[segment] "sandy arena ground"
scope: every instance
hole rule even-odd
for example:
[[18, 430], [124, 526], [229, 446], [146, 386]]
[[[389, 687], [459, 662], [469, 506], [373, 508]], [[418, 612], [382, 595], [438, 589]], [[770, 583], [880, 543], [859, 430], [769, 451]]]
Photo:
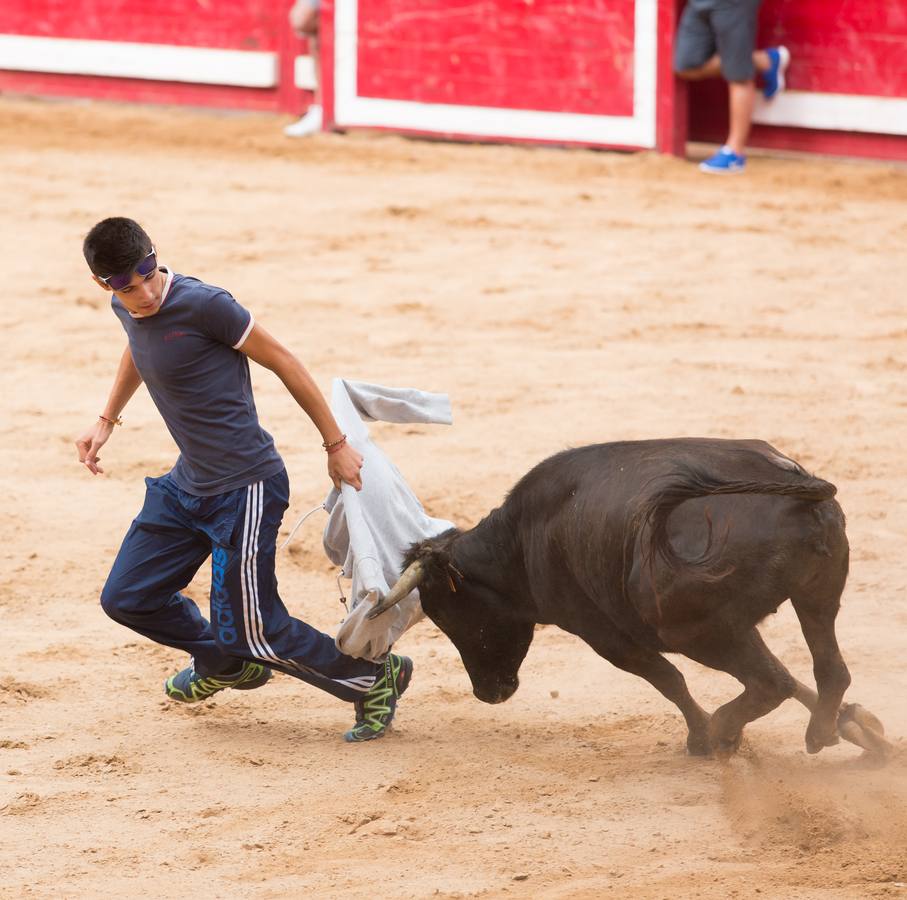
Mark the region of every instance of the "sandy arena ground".
[[[81, 237], [102, 216], [129, 215], [147, 225], [166, 264], [228, 288], [304, 360], [325, 390], [334, 375], [449, 392], [454, 427], [375, 426], [373, 432], [433, 514], [473, 525], [535, 461], [568, 446], [618, 439], [687, 435], [763, 437], [839, 487], [852, 545], [852, 569], [837, 630], [854, 679], [850, 694], [881, 716], [893, 738], [907, 737], [907, 455], [907, 300], [907, 170], [890, 165], [754, 158], [745, 178], [702, 177], [691, 164], [657, 156], [429, 143], [362, 134], [289, 142], [274, 117], [0, 100], [2, 323], [7, 361], [2, 370], [2, 652], [0, 656], [0, 893], [5, 897], [402, 897], [907, 898], [907, 764], [902, 756], [877, 769], [846, 743], [813, 757], [804, 753], [805, 712], [791, 701], [747, 729], [743, 752], [728, 762], [687, 758], [681, 716], [647, 684], [610, 666], [577, 640], [552, 628], [539, 629], [514, 699], [496, 708], [476, 702], [453, 646], [427, 621], [397, 645], [416, 660], [416, 674], [391, 736], [373, 745], [344, 746], [349, 708], [283, 675], [263, 690], [186, 708], [164, 701], [161, 682], [184, 658], [132, 635], [103, 616], [96, 599], [120, 540], [143, 498], [142, 476], [167, 471], [175, 450], [144, 391], [137, 395], [103, 455], [108, 474], [94, 479], [76, 461], [73, 442], [102, 408], [125, 337], [80, 256]], [[260, 414], [286, 458], [294, 488], [288, 525], [322, 499], [328, 486], [318, 436], [274, 377], [260, 368], [255, 375]], [[330, 632], [342, 617], [334, 571], [320, 550], [321, 519], [314, 517], [280, 560], [279, 576], [290, 610]], [[798, 675], [809, 678], [811, 663], [789, 603], [763, 629], [771, 646]], [[731, 678], [680, 660], [695, 696], [713, 708], [738, 692]], [[191, 589], [206, 604], [207, 573]]]

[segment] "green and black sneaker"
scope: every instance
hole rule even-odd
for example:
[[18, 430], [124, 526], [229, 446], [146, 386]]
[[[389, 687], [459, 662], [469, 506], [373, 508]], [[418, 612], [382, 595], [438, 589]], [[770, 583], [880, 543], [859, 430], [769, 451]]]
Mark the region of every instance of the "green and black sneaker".
[[219, 691], [229, 688], [241, 690], [250, 690], [264, 685], [271, 678], [271, 670], [257, 662], [244, 661], [237, 674], [222, 674], [214, 676], [202, 676], [195, 671], [193, 664], [167, 679], [164, 686], [165, 692], [169, 698], [186, 703], [195, 703], [206, 699]]
[[397, 702], [408, 686], [412, 677], [413, 665], [412, 660], [407, 657], [388, 653], [383, 670], [376, 680], [372, 688], [363, 695], [362, 699], [354, 702], [356, 721], [355, 726], [344, 734], [344, 740], [348, 742], [363, 742], [383, 737], [389, 729], [395, 714]]

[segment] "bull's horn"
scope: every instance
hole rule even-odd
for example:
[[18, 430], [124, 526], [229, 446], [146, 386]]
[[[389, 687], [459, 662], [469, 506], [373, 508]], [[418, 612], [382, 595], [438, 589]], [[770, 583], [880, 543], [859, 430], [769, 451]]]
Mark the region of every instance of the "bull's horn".
[[405, 598], [412, 590], [418, 586], [424, 575], [424, 566], [422, 560], [417, 560], [406, 569], [389, 592], [369, 613], [367, 619], [374, 619]]

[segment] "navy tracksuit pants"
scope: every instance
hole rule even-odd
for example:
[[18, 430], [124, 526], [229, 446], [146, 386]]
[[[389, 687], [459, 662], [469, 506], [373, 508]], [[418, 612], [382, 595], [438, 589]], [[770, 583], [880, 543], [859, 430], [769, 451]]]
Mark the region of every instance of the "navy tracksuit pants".
[[[297, 677], [349, 702], [358, 699], [371, 687], [382, 668], [379, 664], [343, 655], [332, 638], [289, 614], [279, 596], [275, 572], [276, 534], [288, 504], [289, 484], [285, 469], [276, 475], [243, 488], [210, 497], [199, 497], [178, 489], [169, 475], [146, 479], [146, 495], [143, 508], [128, 530], [101, 595], [102, 607], [110, 617], [154, 641], [190, 652], [200, 675], [213, 675], [236, 671], [240, 660], [254, 660]], [[212, 562], [211, 621], [206, 620], [194, 602], [181, 593], [210, 555]]]

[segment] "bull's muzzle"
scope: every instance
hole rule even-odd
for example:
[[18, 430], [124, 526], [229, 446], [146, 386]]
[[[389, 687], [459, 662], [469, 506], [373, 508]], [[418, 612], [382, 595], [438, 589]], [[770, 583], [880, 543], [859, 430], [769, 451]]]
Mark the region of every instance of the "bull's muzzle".
[[509, 699], [516, 691], [519, 685], [518, 678], [498, 682], [493, 685], [485, 687], [480, 687], [473, 683], [473, 693], [476, 698], [484, 703], [493, 704], [497, 704], [502, 703]]

